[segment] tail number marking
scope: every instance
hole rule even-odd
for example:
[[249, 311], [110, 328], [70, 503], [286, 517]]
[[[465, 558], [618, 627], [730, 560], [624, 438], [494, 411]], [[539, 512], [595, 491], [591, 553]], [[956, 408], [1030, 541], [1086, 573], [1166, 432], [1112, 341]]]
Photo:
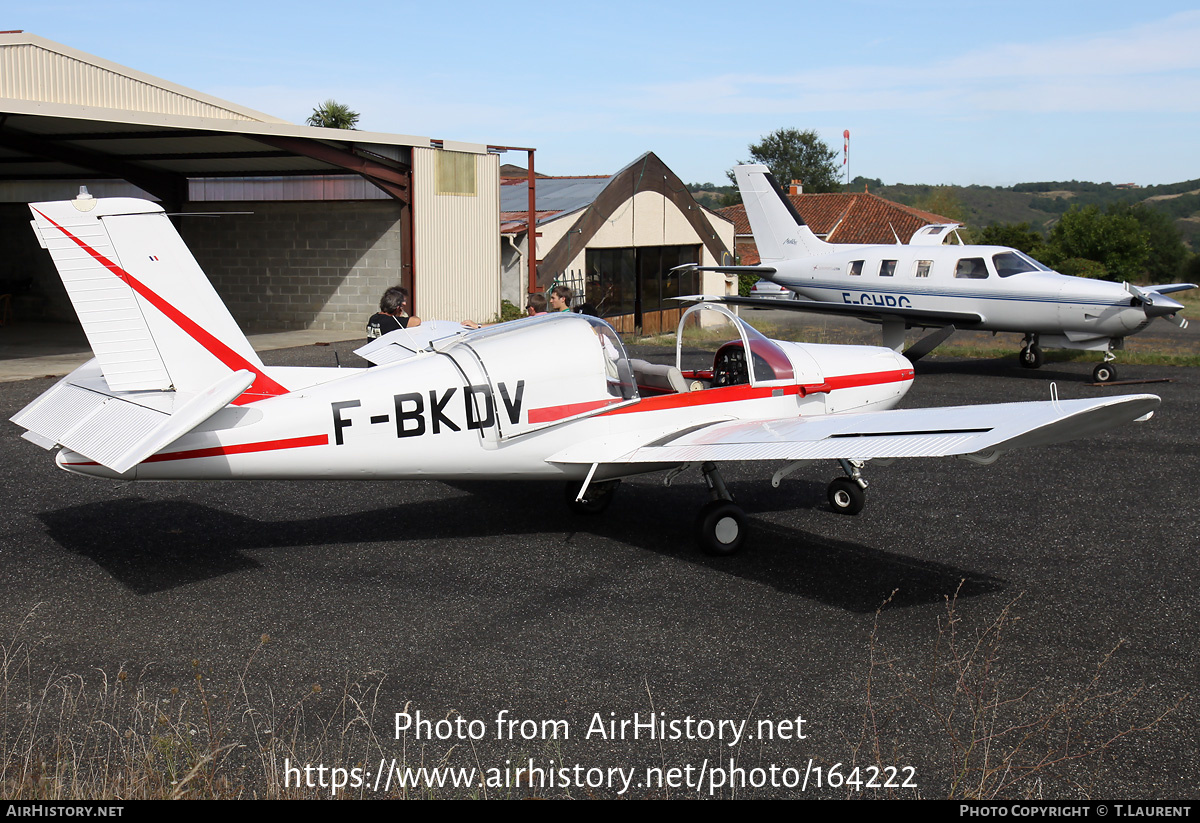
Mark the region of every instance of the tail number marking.
[[[396, 437], [401, 438], [470, 430], [480, 430], [495, 426], [497, 422], [497, 404], [489, 385], [471, 385], [462, 389], [461, 403], [453, 401], [460, 387], [451, 387], [442, 391], [411, 392], [394, 395], [394, 417], [390, 414], [370, 415], [368, 425], [391, 422], [394, 418]], [[331, 411], [335, 445], [343, 445], [345, 441], [345, 430], [354, 427], [354, 419], [348, 410], [361, 407], [361, 400], [331, 402]], [[525, 382], [520, 379], [511, 395], [507, 385], [501, 381], [498, 386], [503, 412], [512, 425], [520, 422]], [[456, 417], [451, 411], [462, 410], [462, 417]]]

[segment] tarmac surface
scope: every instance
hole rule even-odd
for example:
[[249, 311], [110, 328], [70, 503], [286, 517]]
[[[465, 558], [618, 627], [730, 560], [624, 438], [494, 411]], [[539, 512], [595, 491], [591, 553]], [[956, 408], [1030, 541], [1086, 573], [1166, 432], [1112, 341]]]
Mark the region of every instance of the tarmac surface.
[[[625, 796], [956, 796], [971, 788], [1008, 797], [1176, 799], [1200, 797], [1198, 618], [1200, 614], [1197, 490], [1200, 464], [1200, 380], [1193, 368], [1128, 366], [1121, 377], [1173, 381], [1121, 387], [1090, 387], [1091, 362], [1052, 363], [1033, 373], [1006, 360], [923, 360], [904, 407], [1045, 399], [1053, 382], [1062, 398], [1148, 391], [1163, 397], [1154, 419], [1075, 443], [1011, 453], [986, 468], [954, 460], [917, 460], [867, 466], [867, 507], [856, 518], [834, 514], [825, 499], [825, 484], [841, 470], [819, 463], [770, 487], [772, 467], [730, 466], [724, 475], [752, 523], [746, 546], [735, 558], [706, 558], [693, 546], [693, 518], [706, 496], [698, 470], [665, 487], [660, 474], [624, 482], [607, 514], [585, 519], [568, 513], [559, 484], [410, 482], [111, 483], [67, 474], [9, 423], [0, 445], [5, 471], [0, 483], [0, 641], [6, 656], [5, 687], [57, 708], [55, 683], [78, 682], [84, 695], [116, 693], [118, 670], [130, 675], [126, 687], [173, 716], [198, 716], [197, 671], [252, 773], [268, 738], [288, 733], [290, 760], [376, 772], [381, 756], [410, 764], [504, 769], [510, 764], [607, 770], [604, 785], [545, 787], [535, 796], [612, 796], [623, 785], [607, 769], [637, 768]], [[847, 776], [852, 765], [913, 767], [915, 789], [817, 785], [812, 766]], [[407, 711], [429, 719], [481, 720], [481, 739], [418, 740], [410, 730], [396, 740], [394, 714]], [[351, 365], [358, 341], [274, 350], [263, 359], [283, 365]], [[649, 718], [677, 722], [675, 739], [603, 733], [595, 723]], [[43, 377], [0, 383], [0, 410], [7, 419], [52, 383]], [[530, 739], [500, 735], [497, 719], [568, 722], [570, 738], [553, 740], [543, 724]], [[753, 786], [713, 785], [732, 756]], [[655, 786], [645, 769], [679, 769], [676, 786]], [[526, 797], [530, 790], [494, 787], [474, 795]], [[10, 726], [24, 716], [12, 700], [5, 706]], [[745, 736], [732, 746], [731, 729], [745, 719]], [[966, 772], [957, 755], [974, 741]]]

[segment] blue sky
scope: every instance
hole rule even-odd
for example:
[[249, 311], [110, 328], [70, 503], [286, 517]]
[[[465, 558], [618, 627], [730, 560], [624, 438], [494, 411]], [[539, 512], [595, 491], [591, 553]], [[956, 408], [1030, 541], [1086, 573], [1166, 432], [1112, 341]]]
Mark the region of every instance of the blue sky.
[[[873, 0], [826, 2], [552, 3], [548, 4], [355, 2], [67, 2], [3, 3], [0, 29], [19, 29], [300, 124], [320, 101], [331, 97], [361, 112], [360, 129], [537, 148], [537, 170], [551, 174], [612, 173], [652, 149], [686, 182], [724, 182], [724, 170], [747, 155], [746, 146], [778, 127], [814, 128], [841, 155], [843, 129], [851, 130], [850, 173], [895, 182], [1003, 185], [1032, 180], [1071, 179], [1152, 184], [1200, 178], [1200, 10], [1195, 3], [1056, 0], [903, 4]], [[523, 153], [505, 159], [524, 165]]]

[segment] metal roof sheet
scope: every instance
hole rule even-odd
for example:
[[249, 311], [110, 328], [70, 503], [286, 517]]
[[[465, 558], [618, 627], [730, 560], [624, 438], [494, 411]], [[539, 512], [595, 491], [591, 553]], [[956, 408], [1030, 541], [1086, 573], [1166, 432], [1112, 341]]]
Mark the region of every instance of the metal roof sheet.
[[[581, 209], [591, 204], [609, 183], [612, 177], [562, 177], [538, 178], [536, 182], [536, 209], [539, 214], [539, 222], [545, 220], [540, 214], [544, 212], [552, 216]], [[505, 183], [500, 190], [500, 212], [528, 212], [528, 189], [527, 180], [514, 183]]]

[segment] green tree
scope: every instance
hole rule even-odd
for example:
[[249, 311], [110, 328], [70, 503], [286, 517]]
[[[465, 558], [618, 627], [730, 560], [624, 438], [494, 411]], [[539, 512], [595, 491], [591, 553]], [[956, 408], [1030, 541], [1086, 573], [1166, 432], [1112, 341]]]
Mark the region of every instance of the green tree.
[[306, 122], [310, 126], [352, 130], [356, 128], [360, 115], [345, 105], [330, 99], [325, 101], [315, 108]]
[[[1082, 208], [1074, 207], [1065, 213], [1052, 229], [1047, 244], [1044, 262], [1057, 267], [1070, 261], [1089, 261], [1101, 265], [1109, 277], [1120, 280], [1133, 280], [1142, 276], [1151, 250], [1146, 233], [1135, 216], [1125, 214], [1102, 212], [1098, 206], [1090, 205]], [[1082, 263], [1072, 262], [1065, 268], [1075, 268], [1085, 276], [1095, 276], [1097, 270]]]
[[915, 208], [948, 218], [953, 221], [964, 225], [968, 222], [966, 218], [966, 210], [953, 186], [932, 186], [927, 192], [917, 197], [913, 203]]
[[1109, 206], [1107, 212], [1111, 215], [1128, 215], [1134, 217], [1142, 227], [1149, 249], [1145, 265], [1145, 276], [1152, 282], [1168, 281], [1180, 276], [1189, 256], [1181, 234], [1175, 223], [1168, 214], [1140, 203], [1136, 204], [1115, 203]]
[[[814, 130], [778, 129], [748, 147], [752, 162], [766, 165], [778, 184], [786, 187], [792, 179], [802, 181], [805, 192], [812, 193], [841, 192], [839, 180], [839, 166], [835, 163], [836, 151], [832, 150], [822, 141]], [[730, 180], [736, 182], [732, 169], [726, 172]]]
[[1020, 223], [999, 223], [988, 226], [981, 230], [978, 235], [978, 243], [985, 245], [991, 245], [1004, 246], [1016, 249], [1037, 258], [1045, 241], [1042, 235], [1031, 227], [1029, 222]]

